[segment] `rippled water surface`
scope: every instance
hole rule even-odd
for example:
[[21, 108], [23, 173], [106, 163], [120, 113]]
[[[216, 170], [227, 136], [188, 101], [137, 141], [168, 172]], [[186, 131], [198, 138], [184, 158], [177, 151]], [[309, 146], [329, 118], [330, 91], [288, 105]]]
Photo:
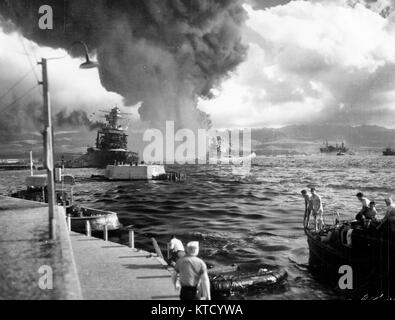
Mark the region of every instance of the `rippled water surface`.
[[[185, 183], [175, 183], [159, 181], [119, 182], [100, 182], [89, 179], [92, 174], [101, 174], [100, 170], [78, 169], [66, 170], [77, 178], [77, 184], [74, 189], [75, 199], [82, 205], [116, 211], [123, 225], [134, 225], [136, 232], [136, 245], [153, 251], [149, 237], [154, 236], [163, 249], [170, 234], [176, 234], [184, 243], [191, 240], [200, 240], [201, 254], [205, 260], [218, 265], [237, 263], [267, 264], [286, 268], [289, 276], [285, 287], [246, 298], [251, 299], [329, 299], [338, 298], [332, 290], [313, 279], [307, 270], [308, 248], [302, 227], [304, 204], [299, 191], [314, 184], [323, 199], [327, 222], [332, 222], [331, 213], [336, 209], [343, 218], [353, 217], [360, 207], [355, 195], [357, 191], [363, 191], [369, 199], [376, 200], [379, 213], [384, 207], [383, 196], [389, 193], [395, 195], [394, 179], [395, 157], [371, 156], [344, 156], [318, 155], [306, 157], [261, 157], [254, 159], [250, 174], [246, 177], [232, 176], [229, 166], [202, 165], [189, 165], [170, 169], [185, 170], [188, 177]], [[21, 188], [27, 171], [0, 172], [0, 193], [7, 193], [13, 188]]]

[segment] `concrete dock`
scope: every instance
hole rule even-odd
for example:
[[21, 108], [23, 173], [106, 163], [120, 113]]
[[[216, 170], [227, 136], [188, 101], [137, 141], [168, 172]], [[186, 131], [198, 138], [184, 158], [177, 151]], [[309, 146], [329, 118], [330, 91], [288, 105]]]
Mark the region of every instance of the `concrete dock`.
[[153, 254], [142, 250], [132, 249], [126, 246], [77, 233], [71, 232], [70, 236], [78, 273], [82, 290], [83, 299], [96, 300], [107, 300], [111, 299], [120, 300], [150, 300], [154, 299], [167, 300], [172, 300], [179, 299], [171, 282], [171, 274], [164, 262]]
[[[60, 207], [55, 210], [56, 218], [56, 236], [55, 240], [49, 240], [48, 223], [48, 204], [7, 197], [0, 196], [0, 300], [9, 299], [26, 299], [30, 300], [55, 299], [130, 300], [154, 299], [167, 300], [174, 300], [179, 299], [171, 282], [171, 274], [165, 262], [152, 253], [146, 251], [134, 249], [115, 243], [73, 232], [68, 232], [64, 208]], [[42, 288], [42, 281], [49, 267], [51, 271], [50, 277], [52, 281], [51, 288]]]
[[82, 298], [76, 269], [72, 253], [70, 240], [62, 207], [55, 211], [56, 218], [56, 239], [49, 241], [48, 224], [48, 207], [45, 203], [41, 203], [0, 196], [0, 300], [9, 300], [18, 299], [27, 300], [78, 299]]

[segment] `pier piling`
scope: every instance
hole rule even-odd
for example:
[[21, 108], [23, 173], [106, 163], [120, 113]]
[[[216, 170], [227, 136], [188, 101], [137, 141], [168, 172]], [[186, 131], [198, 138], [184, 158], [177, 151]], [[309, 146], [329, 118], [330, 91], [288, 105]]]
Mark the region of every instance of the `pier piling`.
[[108, 229], [107, 222], [104, 226], [103, 231], [103, 237], [104, 241], [108, 241]]
[[71, 218], [70, 214], [67, 214], [67, 226], [69, 233], [71, 230]]
[[129, 230], [129, 247], [133, 249], [135, 249], [134, 238], [134, 232], [133, 230]]
[[91, 236], [91, 228], [90, 221], [88, 220], [86, 220], [86, 236]]

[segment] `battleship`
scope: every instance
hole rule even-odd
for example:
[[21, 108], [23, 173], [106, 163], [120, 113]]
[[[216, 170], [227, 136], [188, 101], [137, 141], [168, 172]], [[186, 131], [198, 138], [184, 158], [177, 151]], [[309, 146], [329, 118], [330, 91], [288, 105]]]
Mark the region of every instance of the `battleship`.
[[104, 116], [106, 120], [101, 126], [97, 132], [96, 142], [95, 147], [88, 147], [86, 154], [64, 163], [64, 167], [75, 168], [104, 168], [108, 165], [121, 164], [131, 164], [129, 165], [137, 164], [139, 160], [137, 152], [127, 150], [127, 134], [126, 132], [127, 128], [123, 128], [119, 123], [125, 113], [122, 113], [118, 107], [114, 107]]
[[336, 146], [329, 145], [327, 140], [323, 148], [322, 146], [320, 149], [321, 154], [322, 153], [332, 153], [336, 152], [338, 155], [346, 153], [348, 150], [348, 148], [346, 148], [344, 143], [343, 141], [340, 146], [336, 142]]

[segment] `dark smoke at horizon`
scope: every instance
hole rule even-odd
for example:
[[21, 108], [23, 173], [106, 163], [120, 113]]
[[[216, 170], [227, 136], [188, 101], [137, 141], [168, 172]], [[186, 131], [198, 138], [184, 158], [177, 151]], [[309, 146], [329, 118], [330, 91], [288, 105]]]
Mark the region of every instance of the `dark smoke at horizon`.
[[[106, 0], [96, 1], [60, 0], [2, 0], [0, 4], [0, 12], [3, 18], [11, 20], [25, 37], [35, 41], [39, 44], [67, 50], [70, 44], [78, 40], [85, 41], [91, 50], [97, 53], [101, 83], [109, 91], [117, 92], [125, 98], [125, 105], [133, 105], [140, 101], [144, 101], [139, 110], [141, 120], [150, 122], [153, 126], [162, 127], [165, 120], [174, 120], [177, 127], [187, 127], [191, 128], [210, 127], [211, 122], [207, 114], [197, 109], [197, 98], [211, 98], [211, 90], [244, 60], [247, 48], [241, 41], [241, 26], [246, 18], [246, 14], [239, 0], [138, 0], [134, 1]], [[38, 28], [38, 8], [44, 4], [52, 6], [54, 14], [54, 30], [42, 30]], [[82, 55], [82, 49], [75, 47], [72, 53]]]
[[[9, 142], [20, 138], [21, 133], [35, 132], [39, 133], [43, 130], [42, 107], [40, 102], [32, 101], [25, 104], [17, 104], [11, 109], [3, 111], [0, 118], [0, 142]], [[54, 130], [67, 130], [84, 129], [89, 131], [98, 129], [102, 124], [96, 121], [92, 121], [84, 110], [74, 110], [69, 112], [65, 109], [53, 114], [53, 124]]]

